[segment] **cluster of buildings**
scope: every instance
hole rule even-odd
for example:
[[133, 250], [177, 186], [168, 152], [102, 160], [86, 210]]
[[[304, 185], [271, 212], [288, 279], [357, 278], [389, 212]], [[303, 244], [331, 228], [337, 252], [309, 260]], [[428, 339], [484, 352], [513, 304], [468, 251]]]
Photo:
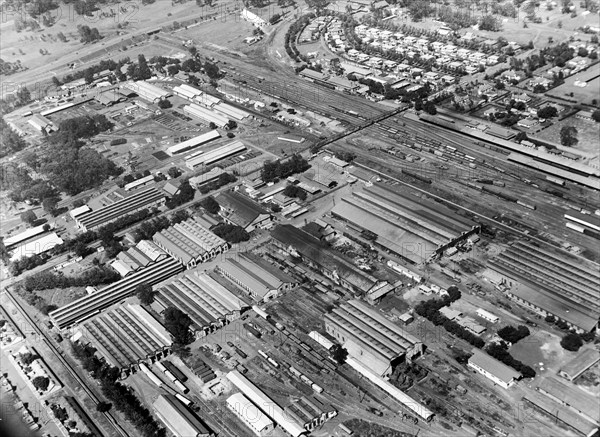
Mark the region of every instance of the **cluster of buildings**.
[[[407, 58], [412, 58], [418, 55], [419, 59], [426, 62], [430, 60], [439, 67], [446, 66], [452, 70], [458, 71], [462, 70], [470, 74], [477, 72], [481, 66], [492, 66], [499, 63], [500, 55], [490, 55], [480, 52], [458, 47], [452, 44], [446, 44], [439, 41], [431, 41], [425, 37], [417, 37], [382, 29], [360, 25], [355, 27], [356, 34], [365, 44], [385, 52], [394, 52]], [[366, 64], [371, 60], [369, 56], [349, 49], [348, 54], [350, 58]], [[492, 40], [482, 43], [488, 47], [499, 49], [499, 42]], [[516, 51], [521, 48], [517, 43], [512, 42], [506, 46]]]
[[600, 289], [600, 268], [596, 263], [592, 266], [560, 256], [526, 242], [518, 242], [488, 262], [489, 277], [504, 288], [508, 297], [516, 303], [545, 317], [549, 315], [568, 324], [569, 327], [581, 332], [597, 331], [600, 317], [600, 307], [598, 290]]

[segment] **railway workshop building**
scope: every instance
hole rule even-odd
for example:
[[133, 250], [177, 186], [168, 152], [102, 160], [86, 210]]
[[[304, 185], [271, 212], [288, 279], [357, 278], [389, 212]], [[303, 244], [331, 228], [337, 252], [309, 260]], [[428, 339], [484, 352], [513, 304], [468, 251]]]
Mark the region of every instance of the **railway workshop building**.
[[291, 289], [298, 284], [295, 280], [277, 268], [258, 257], [250, 254], [240, 253], [235, 257], [227, 258], [225, 262], [221, 263], [216, 267], [216, 271], [250, 295], [253, 300], [259, 302], [266, 302], [278, 296], [283, 292]]
[[105, 312], [98, 316], [83, 323], [79, 331], [83, 335], [79, 337], [89, 342], [106, 362], [120, 370], [122, 376], [127, 376], [132, 368], [136, 368], [139, 363], [145, 362], [149, 364], [168, 353], [172, 343], [170, 334], [155, 318], [139, 305], [129, 304]]
[[196, 437], [211, 437], [215, 435], [198, 417], [173, 395], [169, 394], [162, 394], [153, 402], [153, 408], [155, 413], [166, 426], [170, 434], [175, 436]]
[[598, 399], [580, 389], [576, 386], [563, 380], [560, 380], [553, 377], [547, 377], [539, 383], [537, 390], [558, 403], [574, 412], [583, 418], [597, 426], [600, 425], [600, 410], [598, 407]]
[[393, 253], [413, 264], [420, 264], [442, 254], [447, 249], [466, 239], [473, 234], [479, 232], [480, 228], [478, 224], [457, 215], [454, 211], [429, 201], [423, 200], [410, 194], [404, 194], [379, 184], [355, 192], [352, 197], [342, 199], [332, 210], [333, 216], [346, 222], [360, 232], [367, 232], [375, 236], [374, 244], [382, 249]]
[[579, 262], [525, 242], [518, 242], [488, 262], [489, 274], [492, 280], [505, 287], [505, 291], [509, 298], [518, 304], [542, 316], [550, 315], [565, 322], [571, 327], [580, 332], [589, 332], [597, 329], [600, 315], [600, 265], [589, 263]]
[[292, 403], [284, 408], [285, 414], [290, 417], [298, 423], [302, 424], [305, 429], [310, 432], [324, 424], [328, 420], [337, 415], [337, 411], [330, 405], [325, 404], [313, 396], [309, 397], [303, 397]]
[[238, 371], [235, 370], [230, 372], [226, 375], [228, 380], [248, 398], [255, 405], [285, 431], [293, 437], [298, 437], [302, 435], [306, 435], [306, 431], [303, 426], [298, 423], [285, 414], [284, 410], [261, 390]]
[[322, 274], [344, 288], [356, 294], [367, 294], [372, 290], [380, 287], [383, 282], [359, 269], [349, 261], [329, 248], [326, 244], [304, 230], [287, 224], [277, 226], [272, 230], [273, 243], [283, 251], [293, 258], [302, 260], [306, 265]]
[[130, 194], [125, 196], [113, 203], [100, 209], [94, 211], [90, 211], [77, 215], [74, 219], [77, 226], [84, 232], [102, 227], [125, 216], [144, 209], [161, 206], [165, 201], [165, 195], [153, 186], [151, 187], [135, 190]]
[[239, 318], [243, 309], [249, 307], [243, 301], [204, 272], [193, 272], [184, 275], [157, 289], [152, 308], [161, 315], [168, 307], [174, 307], [189, 315], [192, 321], [191, 328], [197, 338], [203, 337]]
[[235, 413], [238, 418], [243, 422], [259, 437], [271, 431], [274, 427], [274, 423], [244, 395], [240, 393], [235, 393], [227, 399], [227, 405], [230, 410]]
[[227, 242], [210, 231], [203, 226], [193, 217], [154, 234], [153, 241], [160, 248], [183, 264], [187, 268], [191, 268], [195, 267], [199, 264], [212, 259], [218, 255], [227, 251], [230, 248]]
[[563, 377], [572, 382], [593, 366], [600, 362], [600, 354], [597, 350], [591, 349], [586, 349], [583, 351], [578, 353], [577, 356], [570, 361], [559, 370], [558, 374]]
[[64, 329], [74, 325], [96, 314], [122, 299], [127, 297], [134, 293], [136, 287], [144, 283], [153, 286], [183, 271], [183, 267], [180, 262], [173, 258], [167, 257], [140, 270], [132, 273], [124, 278], [101, 289], [97, 292], [77, 299], [49, 313], [50, 318], [59, 329]]
[[402, 328], [389, 321], [379, 313], [358, 300], [351, 300], [327, 313], [324, 317], [326, 332], [339, 341], [347, 350], [349, 355], [381, 376], [388, 376], [392, 374], [396, 365], [406, 360], [410, 361], [423, 353], [425, 348], [422, 342], [407, 332]]
[[272, 215], [260, 205], [249, 198], [239, 193], [231, 191], [225, 191], [216, 198], [221, 207], [220, 214], [227, 223], [239, 226], [248, 232], [251, 232], [256, 229], [269, 229], [272, 225]]
[[520, 373], [485, 353], [475, 349], [472, 356], [468, 359], [468, 366], [492, 381], [505, 389], [507, 389], [523, 376]]

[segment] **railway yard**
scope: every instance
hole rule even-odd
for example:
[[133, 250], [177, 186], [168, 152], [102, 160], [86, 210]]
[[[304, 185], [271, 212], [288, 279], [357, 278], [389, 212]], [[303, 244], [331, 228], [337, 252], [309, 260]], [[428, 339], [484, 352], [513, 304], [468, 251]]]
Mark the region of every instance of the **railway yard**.
[[[129, 54], [178, 58], [177, 74], [166, 74], [155, 57], [149, 78], [103, 84], [100, 71], [60, 97], [42, 98], [2, 117], [27, 143], [23, 149], [1, 158], [4, 182], [24, 171], [30, 179], [54, 183], [45, 163], [52, 162], [56, 138], [75, 121], [104, 120], [111, 127], [79, 139], [77, 146], [121, 170], [70, 194], [57, 190], [54, 207], [3, 188], [3, 216], [2, 261], [2, 354], [12, 365], [2, 376], [2, 390], [15, 392], [14, 409], [34, 435], [129, 436], [339, 436], [599, 436], [600, 416], [591, 406], [600, 398], [599, 298], [600, 280], [600, 170], [586, 164], [563, 165], [534, 148], [461, 129], [464, 116], [430, 115], [401, 99], [380, 102], [302, 78], [288, 50], [288, 31], [304, 10], [277, 6], [281, 19], [273, 23], [228, 3], [222, 11], [222, 24], [204, 12], [185, 16], [180, 4], [173, 10], [186, 24], [166, 28], [171, 18], [136, 24]], [[108, 49], [51, 61], [56, 73], [82, 69], [110, 56]], [[230, 16], [245, 22], [217, 38]], [[26, 81], [42, 74], [40, 65], [18, 73]], [[204, 65], [193, 72], [178, 69], [184, 59]], [[127, 77], [146, 61], [119, 66]], [[324, 30], [312, 40], [332, 50]], [[70, 405], [68, 421], [55, 406], [65, 402]], [[39, 388], [39, 375], [49, 376], [52, 388]], [[25, 259], [34, 256], [37, 264], [25, 267]]]

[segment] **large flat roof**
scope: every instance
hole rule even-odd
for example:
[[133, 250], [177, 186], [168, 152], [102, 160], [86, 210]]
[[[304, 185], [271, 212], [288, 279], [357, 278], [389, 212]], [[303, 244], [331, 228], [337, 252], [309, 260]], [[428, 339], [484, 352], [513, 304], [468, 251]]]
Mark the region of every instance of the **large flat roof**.
[[255, 429], [259, 430], [259, 432], [274, 425], [272, 421], [245, 396], [240, 393], [235, 393], [228, 398], [227, 401], [228, 406], [241, 415], [243, 415], [247, 418], [251, 418], [252, 424]]

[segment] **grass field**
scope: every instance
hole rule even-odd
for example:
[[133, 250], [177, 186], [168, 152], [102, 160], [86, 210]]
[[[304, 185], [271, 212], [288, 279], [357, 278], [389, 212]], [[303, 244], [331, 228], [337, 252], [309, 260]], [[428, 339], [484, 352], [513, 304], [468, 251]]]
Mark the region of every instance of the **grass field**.
[[537, 134], [537, 137], [555, 142], [560, 144], [560, 131], [563, 126], [573, 126], [577, 129], [579, 142], [574, 148], [585, 153], [590, 157], [598, 155], [598, 138], [600, 138], [600, 124], [593, 121], [582, 119], [575, 116], [571, 116], [566, 119], [551, 125]]

